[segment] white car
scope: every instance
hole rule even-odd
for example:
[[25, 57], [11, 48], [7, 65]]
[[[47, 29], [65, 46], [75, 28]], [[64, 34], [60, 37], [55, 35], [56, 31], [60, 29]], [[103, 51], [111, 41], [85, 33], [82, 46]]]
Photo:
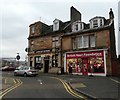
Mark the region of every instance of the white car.
[[21, 66], [17, 68], [16, 68], [14, 72], [15, 77], [17, 75], [22, 75], [26, 77], [27, 76], [34, 76], [38, 75], [38, 70], [36, 70], [32, 67], [26, 66]]

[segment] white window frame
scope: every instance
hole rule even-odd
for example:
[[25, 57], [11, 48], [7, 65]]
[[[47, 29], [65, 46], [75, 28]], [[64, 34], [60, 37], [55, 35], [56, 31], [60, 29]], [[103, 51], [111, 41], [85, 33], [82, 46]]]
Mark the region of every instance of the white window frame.
[[57, 19], [56, 18], [53, 22], [53, 31], [58, 31], [59, 29], [59, 20]]
[[100, 17], [90, 20], [90, 28], [95, 28], [100, 27], [104, 25], [104, 18], [98, 18]]
[[99, 27], [98, 26], [98, 19], [94, 19], [96, 20], [93, 20], [93, 28]]
[[[89, 36], [87, 35], [83, 35], [83, 48], [88, 48], [89, 46]], [[87, 38], [86, 39], [86, 37], [87, 37]]]
[[77, 39], [77, 45], [78, 43], [77, 48], [83, 48], [83, 36], [79, 36]]
[[74, 38], [72, 40], [73, 45], [73, 49], [77, 49], [77, 40], [78, 39]]
[[93, 34], [91, 35], [90, 36], [90, 47], [95, 47], [95, 35]]
[[78, 20], [79, 21], [74, 22], [72, 25], [72, 32], [76, 32], [84, 29], [84, 23]]
[[32, 26], [31, 31], [33, 34], [35, 32], [35, 28], [36, 27]]

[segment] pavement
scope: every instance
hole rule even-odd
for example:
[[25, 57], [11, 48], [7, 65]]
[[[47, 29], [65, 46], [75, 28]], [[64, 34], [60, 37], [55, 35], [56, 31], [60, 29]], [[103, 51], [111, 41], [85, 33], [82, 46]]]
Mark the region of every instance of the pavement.
[[120, 100], [120, 79], [116, 77], [108, 77], [92, 76], [94, 77], [87, 76], [73, 75], [69, 75], [67, 79], [66, 80], [70, 86], [71, 88], [80, 93], [81, 93], [86, 96], [93, 99], [98, 100]]

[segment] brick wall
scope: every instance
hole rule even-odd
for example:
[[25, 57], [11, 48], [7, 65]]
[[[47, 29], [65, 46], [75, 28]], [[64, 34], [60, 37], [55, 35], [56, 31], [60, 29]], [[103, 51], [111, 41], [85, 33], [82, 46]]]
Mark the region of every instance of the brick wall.
[[[85, 35], [89, 34], [87, 35], [91, 34], [95, 34], [96, 40], [96, 48], [100, 48], [104, 47], [108, 48], [110, 45], [110, 41], [109, 36], [110, 38], [109, 34], [109, 31], [107, 30], [100, 30], [102, 31], [98, 31], [89, 33], [85, 32], [87, 33], [82, 34], [84, 33], [80, 33], [80, 34], [75, 36], [75, 34], [74, 37], [78, 37], [76, 36], [83, 35], [81, 34]], [[73, 36], [65, 36], [67, 37], [63, 37], [62, 40], [63, 43], [62, 48], [64, 50], [72, 50], [72, 38]]]
[[47, 49], [51, 49], [52, 47], [52, 43], [51, 39], [52, 41], [51, 36], [44, 36], [42, 37], [36, 38], [34, 41], [34, 45], [33, 50], [38, 50]]
[[[35, 23], [30, 25], [29, 28], [30, 26], [30, 31], [29, 35], [32, 36], [40, 35], [41, 33], [41, 22], [35, 22]], [[35, 29], [34, 33], [32, 33], [32, 27], [36, 28]]]
[[71, 37], [63, 37], [62, 42], [62, 50], [72, 50], [72, 41]]
[[109, 47], [110, 45], [109, 35], [109, 31], [108, 30], [105, 30], [101, 31], [95, 32], [96, 36], [96, 47]]

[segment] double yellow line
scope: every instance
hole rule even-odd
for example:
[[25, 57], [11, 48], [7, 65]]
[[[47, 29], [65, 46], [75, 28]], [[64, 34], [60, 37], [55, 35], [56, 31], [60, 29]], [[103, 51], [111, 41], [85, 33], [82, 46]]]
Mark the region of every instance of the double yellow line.
[[50, 77], [58, 80], [63, 84], [63, 85], [67, 92], [76, 98], [81, 99], [79, 100], [83, 99], [81, 100], [86, 100], [86, 98], [85, 97], [74, 92], [68, 84], [63, 80], [59, 78], [55, 77]]
[[4, 97], [2, 96], [4, 96], [8, 93], [16, 88], [22, 84], [22, 81], [19, 79], [13, 79], [14, 83], [13, 85], [6, 89], [1, 92], [0, 93], [0, 100]]

